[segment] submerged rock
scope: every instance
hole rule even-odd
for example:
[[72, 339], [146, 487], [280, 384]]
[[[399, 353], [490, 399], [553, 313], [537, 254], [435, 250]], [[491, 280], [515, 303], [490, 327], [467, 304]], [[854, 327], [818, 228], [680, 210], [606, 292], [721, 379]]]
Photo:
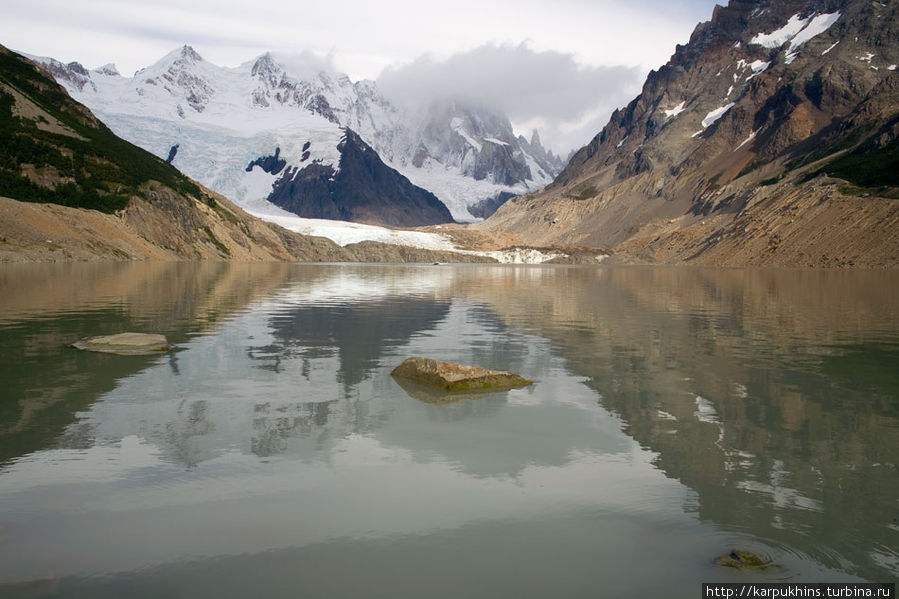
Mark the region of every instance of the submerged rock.
[[715, 563], [718, 565], [744, 570], [762, 570], [768, 568], [772, 562], [750, 551], [735, 549], [726, 554], [720, 556], [715, 559]]
[[124, 355], [143, 355], [169, 351], [171, 347], [164, 336], [159, 334], [151, 334], [127, 332], [113, 335], [86, 337], [72, 344], [72, 347], [83, 350]]
[[527, 386], [534, 382], [512, 373], [455, 363], [446, 362], [422, 357], [409, 357], [391, 372], [392, 376], [447, 391], [503, 390]]

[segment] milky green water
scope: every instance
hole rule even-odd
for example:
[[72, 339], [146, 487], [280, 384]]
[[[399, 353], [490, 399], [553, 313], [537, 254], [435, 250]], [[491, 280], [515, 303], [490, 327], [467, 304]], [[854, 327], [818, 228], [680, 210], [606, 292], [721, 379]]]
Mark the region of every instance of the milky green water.
[[[879, 272], [714, 270], [688, 268], [624, 267], [120, 264], [0, 267], [0, 597], [453, 597], [699, 597], [702, 582], [767, 581], [896, 581], [899, 566], [899, 274]], [[537, 382], [527, 388], [435, 404], [410, 395], [389, 376], [391, 369], [411, 354], [513, 371]], [[165, 356], [129, 357], [79, 352], [66, 346], [82, 336], [128, 331], [165, 333], [177, 349]], [[737, 547], [754, 551], [774, 562], [765, 572], [740, 572], [714, 564], [714, 557]]]

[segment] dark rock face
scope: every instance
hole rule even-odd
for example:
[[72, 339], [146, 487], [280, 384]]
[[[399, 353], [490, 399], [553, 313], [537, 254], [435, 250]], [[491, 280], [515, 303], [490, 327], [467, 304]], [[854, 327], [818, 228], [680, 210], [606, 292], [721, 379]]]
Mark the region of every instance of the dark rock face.
[[483, 143], [481, 151], [477, 153], [472, 175], [477, 180], [483, 180], [491, 176], [493, 182], [508, 185], [513, 185], [519, 182], [532, 179], [530, 168], [524, 163], [523, 159], [516, 160], [510, 145], [491, 142]]
[[469, 212], [476, 218], [487, 218], [493, 214], [507, 201], [516, 195], [510, 192], [501, 192], [492, 197], [484, 199], [468, 207]]
[[341, 156], [338, 171], [331, 167], [314, 162], [303, 167], [291, 167], [286, 169], [280, 179], [276, 182], [268, 199], [274, 204], [299, 216], [310, 218], [320, 218], [404, 227], [453, 222], [449, 209], [432, 194], [412, 184], [408, 179], [384, 164], [375, 151], [350, 129], [346, 129], [346, 136], [338, 146]]
[[280, 158], [280, 147], [276, 147], [274, 155], [268, 156], [260, 157], [248, 164], [246, 171], [250, 173], [255, 166], [259, 166], [264, 171], [271, 174], [277, 174], [283, 170], [287, 164], [285, 160]]
[[323, 117], [332, 123], [339, 124], [338, 119], [326, 97], [321, 94], [316, 94], [307, 101], [305, 105], [310, 111]]
[[164, 162], [171, 164], [175, 157], [176, 157], [179, 146], [179, 144], [175, 144], [170, 148], [168, 156]]
[[272, 192], [268, 199], [272, 203], [299, 216], [307, 218], [320, 218], [338, 220], [349, 220], [347, 210], [343, 210], [332, 198], [333, 177], [335, 172], [331, 166], [314, 163], [303, 168], [291, 167], [285, 170], [281, 178], [275, 182]]

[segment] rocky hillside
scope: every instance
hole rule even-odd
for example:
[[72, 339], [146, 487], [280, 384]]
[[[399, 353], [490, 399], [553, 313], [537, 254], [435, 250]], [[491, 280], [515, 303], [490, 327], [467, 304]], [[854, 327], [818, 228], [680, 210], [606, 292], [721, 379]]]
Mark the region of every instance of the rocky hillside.
[[46, 71], [20, 56], [0, 46], [0, 262], [112, 259], [346, 261], [437, 261], [478, 259], [424, 250], [402, 249], [375, 243], [341, 247], [327, 239], [300, 235], [249, 215], [227, 199], [195, 183], [166, 162], [115, 136], [89, 110], [71, 99]]
[[511, 200], [482, 226], [488, 230], [511, 231], [542, 245], [557, 243], [605, 246], [649, 261], [684, 262], [730, 265], [896, 266], [899, 255], [899, 141], [899, 46], [895, 4], [857, 0], [732, 0], [727, 7], [716, 7], [711, 21], [698, 25], [688, 44], [678, 47], [668, 63], [648, 76], [641, 94], [626, 107], [615, 112], [600, 134], [574, 155], [566, 168], [546, 190]]

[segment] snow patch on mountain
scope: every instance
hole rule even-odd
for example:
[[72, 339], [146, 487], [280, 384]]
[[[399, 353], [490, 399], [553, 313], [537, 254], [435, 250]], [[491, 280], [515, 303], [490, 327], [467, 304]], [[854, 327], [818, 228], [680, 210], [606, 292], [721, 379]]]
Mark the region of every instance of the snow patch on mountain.
[[779, 48], [788, 41], [792, 40], [808, 23], [808, 19], [802, 19], [798, 13], [789, 18], [788, 22], [782, 27], [768, 34], [760, 33], [754, 36], [749, 43], [763, 46], [767, 48]]
[[813, 17], [810, 23], [791, 40], [790, 50], [797, 48], [814, 37], [824, 32], [832, 26], [840, 17], [842, 13], [838, 12], [826, 14], [819, 14]]
[[770, 67], [770, 62], [760, 60], [756, 60], [748, 64], [744, 59], [740, 59], [737, 64], [737, 68], [742, 71], [745, 71], [748, 67], [753, 73], [746, 77], [746, 82], [763, 72]]
[[735, 151], [739, 149], [751, 141], [755, 138], [759, 130], [753, 130], [747, 137], [747, 138], [742, 141], [734, 150]]
[[823, 56], [827, 54], [832, 50], [839, 44], [839, 40], [833, 43], [833, 44], [823, 51], [821, 53], [822, 57]]
[[666, 119], [675, 117], [685, 110], [686, 101], [682, 101], [682, 102], [673, 108], [668, 110], [665, 110], [664, 113], [666, 115]]
[[701, 126], [705, 129], [707, 128], [717, 121], [736, 104], [732, 102], [724, 106], [719, 107], [711, 111], [705, 116], [701, 122]]
[[759, 33], [750, 40], [750, 44], [755, 44], [771, 49], [779, 48], [786, 43], [791, 42], [787, 52], [791, 52], [796, 48], [830, 28], [842, 14], [838, 11], [833, 13], [819, 14], [802, 19], [799, 14], [793, 15], [784, 26], [770, 33]]

